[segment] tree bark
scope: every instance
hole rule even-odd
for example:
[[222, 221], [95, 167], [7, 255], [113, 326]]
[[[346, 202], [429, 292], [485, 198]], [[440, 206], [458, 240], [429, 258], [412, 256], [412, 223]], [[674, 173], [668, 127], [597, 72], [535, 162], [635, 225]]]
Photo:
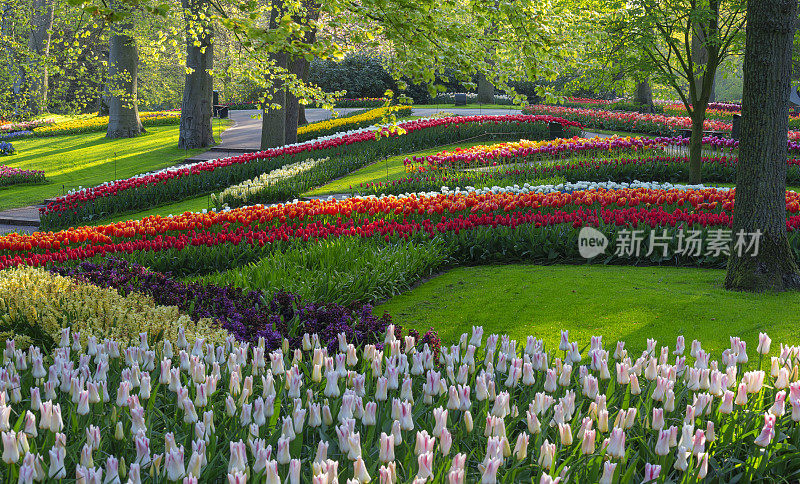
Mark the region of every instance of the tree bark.
[[[287, 90], [286, 97], [286, 110], [285, 133], [285, 144], [292, 144], [297, 142], [297, 131], [299, 123], [300, 105], [296, 96]], [[305, 80], [308, 73], [304, 74], [304, 69], [308, 64], [303, 57], [297, 58], [292, 57], [289, 61], [289, 72], [297, 76], [298, 79]]]
[[[286, 122], [285, 131], [285, 140], [286, 144], [292, 144], [297, 142], [297, 129], [301, 122], [301, 112], [302, 114], [302, 124], [306, 124], [304, 106], [300, 105], [296, 96], [287, 90]], [[303, 57], [293, 57], [288, 60], [288, 66], [290, 73], [294, 74], [298, 79], [304, 82], [308, 79], [310, 68], [310, 62]], [[306, 11], [304, 16], [295, 16], [295, 22], [307, 24], [310, 22], [318, 20], [320, 12], [320, 4], [312, 0], [307, 0], [303, 2]], [[303, 36], [303, 42], [307, 44], [313, 44], [316, 39], [317, 29], [314, 27], [306, 31]]]
[[652, 89], [650, 84], [649, 79], [645, 79], [637, 82], [634, 99], [634, 103], [648, 106], [651, 113], [653, 110], [653, 104]]
[[[108, 82], [110, 95], [108, 100], [109, 108], [109, 122], [106, 137], [110, 139], [133, 137], [145, 132], [139, 117], [137, 94], [138, 68], [138, 51], [135, 39], [130, 35], [133, 27], [131, 16], [112, 25], [112, 32], [109, 42], [109, 77]], [[117, 4], [111, 3], [113, 8], [122, 8]]]
[[495, 90], [493, 85], [489, 81], [483, 73], [478, 73], [477, 98], [477, 102], [483, 104], [493, 104], [494, 100]]
[[29, 87], [28, 110], [33, 114], [37, 115], [47, 110], [49, 83], [49, 73], [47, 64], [51, 43], [51, 30], [54, 18], [54, 5], [52, 0], [33, 0], [33, 7], [31, 21], [31, 28], [28, 39], [28, 47], [31, 57], [31, 72], [39, 71], [39, 76], [33, 75], [28, 76]]
[[305, 107], [304, 105], [300, 105], [298, 111], [298, 126], [302, 126], [308, 124], [308, 120], [307, 120], [305, 111]]
[[[267, 78], [273, 77], [272, 90], [272, 96], [262, 109], [261, 150], [284, 145], [286, 141], [286, 93], [284, 82], [276, 77], [267, 74]], [[282, 0], [273, 0], [270, 14], [269, 29], [277, 29], [277, 19], [284, 14], [282, 13], [284, 5]], [[288, 57], [286, 53], [279, 52], [270, 55], [277, 69], [288, 69]], [[269, 107], [270, 103], [278, 105], [277, 109]]]
[[[205, 13], [208, 8], [208, 0], [182, 0], [186, 25], [187, 45], [187, 53], [186, 64], [187, 70], [183, 95], [178, 145], [179, 149], [190, 149], [206, 147], [214, 144], [212, 119], [213, 109], [212, 105], [213, 87], [213, 80], [209, 70], [213, 68], [213, 28], [207, 21], [202, 19], [200, 14]], [[200, 45], [196, 45], [197, 40]]]
[[800, 289], [800, 273], [787, 237], [786, 222], [786, 191], [788, 120], [788, 97], [791, 75], [791, 55], [798, 4], [797, 0], [748, 0], [744, 70], [744, 85], [739, 154], [733, 221], [734, 239], [740, 230], [749, 233], [761, 230], [759, 253], [755, 256], [731, 252], [725, 284], [727, 289], [751, 291]]

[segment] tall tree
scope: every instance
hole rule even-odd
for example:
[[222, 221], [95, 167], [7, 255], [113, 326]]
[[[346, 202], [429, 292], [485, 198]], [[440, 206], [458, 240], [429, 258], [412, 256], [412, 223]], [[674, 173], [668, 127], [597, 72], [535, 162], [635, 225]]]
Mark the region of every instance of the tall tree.
[[786, 223], [786, 188], [788, 124], [788, 103], [791, 74], [792, 43], [796, 27], [798, 2], [794, 0], [748, 0], [741, 131], [733, 221], [733, 233], [760, 233], [758, 254], [731, 251], [725, 284], [728, 289], [754, 291], [800, 289], [800, 272], [787, 238]]
[[115, 1], [110, 5], [117, 11], [124, 15], [121, 20], [114, 22], [111, 28], [112, 32], [109, 41], [108, 82], [107, 80], [109, 115], [109, 122], [106, 137], [111, 139], [135, 137], [145, 131], [139, 118], [137, 92], [138, 74], [138, 52], [135, 38], [132, 34], [133, 26], [133, 17], [119, 1]]
[[47, 110], [47, 106], [49, 86], [49, 69], [48, 64], [51, 45], [51, 33], [54, 17], [54, 5], [53, 0], [33, 0], [31, 20], [31, 26], [28, 39], [28, 48], [31, 58], [30, 67], [31, 73], [28, 78], [30, 92], [28, 109], [33, 114], [38, 114]]
[[210, 23], [209, 0], [182, 0], [186, 32], [187, 55], [186, 60], [186, 75], [181, 112], [178, 147], [182, 149], [190, 149], [210, 146], [214, 143], [213, 134], [212, 115], [213, 79], [210, 71], [213, 67], [213, 27]]
[[[271, 86], [271, 103], [265, 104], [262, 110], [261, 150], [284, 145], [286, 141], [286, 93], [284, 77], [280, 75], [288, 70], [288, 53], [280, 51], [271, 53], [270, 58], [274, 70], [266, 74]], [[272, 6], [270, 12], [269, 29], [275, 31], [278, 27], [278, 23], [285, 13], [284, 0], [272, 0]]]
[[[298, 96], [290, 89], [286, 95], [286, 105], [285, 114], [286, 118], [285, 131], [285, 144], [297, 143], [297, 130], [301, 120], [305, 122], [305, 113], [301, 111], [301, 106]], [[316, 24], [320, 13], [320, 4], [312, 0], [305, 0], [303, 4], [303, 11], [295, 16], [295, 22], [305, 24], [307, 27], [302, 37], [302, 42], [312, 46], [316, 40], [317, 30]], [[290, 56], [288, 66], [289, 73], [293, 75], [301, 82], [307, 81], [310, 69], [310, 61], [305, 55]]]
[[692, 130], [689, 148], [690, 170], [689, 183], [701, 182], [703, 129], [708, 104], [713, 92], [714, 80], [718, 67], [727, 57], [734, 54], [744, 32], [745, 18], [745, 5], [743, 0], [633, 0], [624, 6], [622, 15], [629, 34], [645, 55], [654, 73], [654, 79], [672, 87], [683, 103], [692, 121]]

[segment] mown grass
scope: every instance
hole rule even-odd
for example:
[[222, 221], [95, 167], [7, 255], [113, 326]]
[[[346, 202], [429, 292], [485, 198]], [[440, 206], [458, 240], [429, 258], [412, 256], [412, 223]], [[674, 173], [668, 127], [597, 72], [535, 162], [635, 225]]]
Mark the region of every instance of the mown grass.
[[454, 151], [459, 148], [468, 148], [478, 145], [491, 145], [503, 141], [497, 140], [469, 141], [436, 147], [432, 149], [391, 157], [368, 165], [344, 177], [310, 191], [306, 195], [318, 196], [339, 193], [348, 193], [351, 187], [355, 187], [362, 183], [374, 183], [398, 180], [407, 176], [405, 169], [404, 160], [416, 156], [426, 156], [435, 154], [445, 151]]
[[[183, 150], [177, 148], [178, 136], [178, 126], [147, 127], [147, 134], [133, 138], [112, 140], [106, 139], [104, 132], [42, 138], [28, 138], [11, 141], [18, 154], [1, 159], [3, 165], [30, 170], [43, 170], [48, 180], [46, 184], [9, 186], [0, 189], [0, 210], [37, 204], [48, 198], [62, 195], [67, 191], [81, 186], [90, 187], [112, 180], [126, 177], [174, 165], [195, 154], [205, 151], [205, 149]], [[229, 126], [230, 121], [224, 119], [224, 123], [215, 121], [215, 127]], [[219, 139], [219, 130], [215, 129], [215, 137]]]
[[[399, 179], [406, 175], [403, 160], [408, 157], [430, 155], [445, 150], [454, 150], [459, 147], [466, 148], [482, 144], [491, 144], [495, 142], [485, 140], [459, 143], [448, 145], [414, 153], [401, 155], [378, 161], [337, 180], [304, 194], [306, 196], [320, 196], [338, 193], [347, 193], [350, 186], [363, 182], [394, 180]], [[136, 220], [152, 215], [159, 215], [164, 216], [181, 214], [187, 211], [197, 212], [214, 206], [209, 204], [209, 195], [203, 195], [178, 202], [138, 212], [115, 216], [111, 221]], [[109, 218], [97, 223], [100, 224], [110, 223]], [[386, 174], [388, 170], [388, 178]]]
[[602, 335], [607, 349], [612, 348], [617, 340], [624, 340], [628, 348], [644, 348], [648, 338], [656, 339], [659, 345], [674, 346], [677, 335], [684, 335], [688, 345], [694, 339], [700, 340], [704, 349], [714, 352], [714, 359], [730, 345], [729, 336], [739, 336], [747, 341], [750, 359], [757, 358], [755, 351], [759, 332], [767, 332], [774, 341], [773, 348], [795, 339], [800, 315], [796, 310], [800, 297], [798, 292], [753, 294], [726, 291], [722, 286], [725, 274], [723, 270], [665, 267], [634, 267], [589, 265], [567, 266], [502, 265], [458, 268], [437, 277], [376, 307], [376, 315], [388, 311], [396, 323], [422, 331], [432, 327], [438, 330], [443, 341], [457, 341], [461, 332], [470, 332], [473, 325], [482, 325], [487, 333], [507, 334], [524, 345], [526, 335], [544, 338], [548, 348], [557, 348], [560, 330], [568, 328], [571, 341], [577, 341], [581, 347], [588, 346], [591, 335]]

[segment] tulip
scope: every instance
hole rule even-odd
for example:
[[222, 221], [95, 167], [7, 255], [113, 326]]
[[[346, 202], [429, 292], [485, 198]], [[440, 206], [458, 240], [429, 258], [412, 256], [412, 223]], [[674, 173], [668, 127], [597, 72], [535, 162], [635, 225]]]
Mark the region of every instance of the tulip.
[[759, 340], [757, 348], [757, 353], [764, 355], [768, 354], [770, 352], [771, 340], [766, 333], [759, 333]]
[[650, 464], [649, 462], [645, 464], [645, 469], [644, 478], [642, 482], [644, 483], [652, 481], [657, 480], [660, 474], [661, 470], [661, 465]]
[[503, 463], [502, 459], [490, 459], [485, 465], [481, 464], [479, 468], [481, 472], [481, 484], [496, 484], [497, 480], [497, 473], [501, 464]]
[[548, 439], [546, 439], [541, 446], [540, 450], [540, 454], [537, 460], [538, 464], [544, 469], [549, 469], [552, 471], [555, 465], [555, 456], [556, 448], [555, 444], [550, 444]]
[[385, 463], [390, 462], [394, 460], [394, 445], [395, 447], [394, 437], [385, 433], [381, 433], [380, 441], [379, 454], [379, 458], [380, 462]]
[[247, 472], [247, 460], [246, 447], [243, 441], [234, 442], [232, 440], [229, 444], [230, 452], [230, 458], [228, 466], [228, 473], [240, 472], [245, 473]]
[[581, 453], [584, 455], [593, 454], [595, 450], [596, 432], [594, 429], [586, 429], [583, 434], [582, 438], [581, 447]]
[[614, 428], [611, 433], [609, 445], [607, 451], [609, 455], [613, 458], [620, 458], [624, 457], [625, 453], [625, 431], [619, 428]]
[[17, 435], [13, 430], [8, 432], [2, 432], [3, 453], [2, 458], [5, 463], [10, 465], [20, 460], [20, 454], [17, 439]]
[[433, 477], [433, 457], [434, 457], [432, 452], [426, 452], [418, 455], [418, 472], [415, 478], [423, 482], [427, 481]]
[[599, 481], [599, 484], [610, 484], [613, 482], [614, 474], [618, 463], [613, 463], [609, 461], [605, 461], [604, 466], [603, 473]]
[[128, 472], [128, 484], [141, 484], [140, 469], [140, 465], [137, 463], [132, 463]]
[[372, 480], [367, 471], [366, 465], [362, 458], [358, 457], [354, 463], [354, 476], [356, 480], [361, 483], [368, 483]]
[[62, 479], [66, 477], [66, 470], [64, 465], [64, 461], [66, 456], [66, 451], [65, 447], [55, 446], [48, 450], [50, 460], [48, 474], [48, 479]]
[[767, 447], [771, 442], [774, 437], [775, 433], [775, 416], [767, 413], [765, 416], [765, 423], [759, 436], [755, 439], [754, 443], [761, 447]]

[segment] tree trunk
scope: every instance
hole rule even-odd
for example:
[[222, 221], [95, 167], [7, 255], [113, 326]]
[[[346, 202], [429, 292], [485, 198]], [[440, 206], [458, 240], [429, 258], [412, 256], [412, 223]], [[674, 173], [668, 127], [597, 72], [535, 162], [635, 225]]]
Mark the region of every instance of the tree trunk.
[[[106, 137], [110, 139], [135, 137], [145, 131], [139, 118], [137, 94], [138, 66], [138, 51], [135, 40], [130, 33], [133, 27], [131, 17], [127, 16], [125, 20], [113, 24], [111, 36], [109, 40], [109, 77], [108, 81], [109, 89], [109, 122]], [[116, 5], [112, 2], [113, 8], [122, 8]]]
[[653, 102], [652, 91], [651, 86], [648, 79], [644, 79], [644, 80], [637, 82], [635, 95], [634, 99], [634, 103], [648, 106], [651, 113], [653, 110]]
[[797, 0], [748, 0], [744, 70], [744, 85], [739, 154], [733, 221], [734, 241], [739, 230], [745, 233], [761, 232], [758, 254], [731, 252], [725, 284], [728, 289], [754, 291], [800, 289], [800, 276], [797, 263], [788, 241], [786, 227], [786, 193], [788, 114], [788, 96], [791, 76], [790, 68], [792, 47], [798, 4]]
[[[303, 124], [307, 124], [305, 118], [304, 106], [300, 105], [296, 96], [290, 92], [287, 92], [285, 139], [286, 144], [292, 144], [297, 142], [297, 129], [300, 124], [301, 112], [302, 107], [302, 117]], [[310, 69], [310, 62], [303, 57], [293, 57], [288, 60], [289, 72], [295, 75], [299, 80], [303, 82], [307, 81]], [[309, 22], [318, 20], [320, 11], [320, 4], [312, 0], [305, 0], [303, 3], [306, 11], [305, 16], [295, 16], [295, 22], [308, 25]], [[318, 28], [314, 27], [308, 29], [303, 36], [303, 42], [307, 44], [314, 44]]]
[[[274, 147], [278, 147], [286, 144], [286, 93], [283, 80], [274, 79], [272, 88], [273, 94], [268, 102], [280, 106], [280, 108], [271, 108], [266, 105], [262, 112], [262, 122], [261, 145], [262, 150]], [[273, 56], [278, 67], [287, 68], [287, 55], [284, 53], [278, 53]]]
[[54, 18], [54, 5], [52, 0], [33, 0], [33, 8], [31, 20], [31, 28], [28, 39], [28, 49], [31, 56], [30, 67], [31, 73], [39, 71], [39, 75], [28, 75], [29, 88], [28, 109], [31, 113], [36, 115], [47, 111], [47, 104], [49, 85], [48, 59], [51, 43], [51, 30]]
[[[300, 105], [296, 96], [287, 90], [286, 97], [286, 103], [285, 144], [293, 144], [297, 142], [297, 130], [299, 123], [299, 111]], [[303, 70], [307, 63], [303, 57], [298, 58], [291, 58], [289, 61], [289, 72], [297, 76], [299, 79], [304, 80], [308, 76], [304, 76]]]
[[[187, 70], [183, 95], [178, 145], [179, 149], [190, 149], [206, 147], [214, 145], [212, 118], [212, 112], [213, 80], [209, 70], [213, 68], [213, 27], [199, 14], [205, 14], [208, 8], [208, 0], [182, 0], [186, 25], [187, 45], [187, 53], [186, 64]], [[199, 42], [199, 46], [194, 43]]]
[[[284, 145], [286, 138], [286, 93], [283, 81], [274, 77], [272, 85], [272, 95], [262, 109], [261, 150]], [[269, 29], [277, 29], [277, 19], [283, 15], [283, 0], [273, 0], [270, 14]], [[288, 68], [288, 55], [280, 52], [271, 55], [271, 59], [275, 62], [276, 68]], [[268, 104], [277, 104], [279, 108], [271, 108]], [[266, 77], [270, 79], [270, 73]]]
[[489, 81], [483, 73], [478, 74], [477, 98], [477, 102], [483, 104], [493, 104], [495, 92], [494, 87]]
[[305, 111], [305, 107], [304, 105], [300, 105], [298, 111], [298, 126], [302, 126], [308, 124], [308, 120], [307, 120]]
[[703, 110], [696, 109], [691, 113], [692, 125], [692, 130], [689, 147], [689, 163], [690, 167], [689, 184], [700, 184], [702, 180], [702, 148], [703, 128], [706, 108], [701, 109]]

